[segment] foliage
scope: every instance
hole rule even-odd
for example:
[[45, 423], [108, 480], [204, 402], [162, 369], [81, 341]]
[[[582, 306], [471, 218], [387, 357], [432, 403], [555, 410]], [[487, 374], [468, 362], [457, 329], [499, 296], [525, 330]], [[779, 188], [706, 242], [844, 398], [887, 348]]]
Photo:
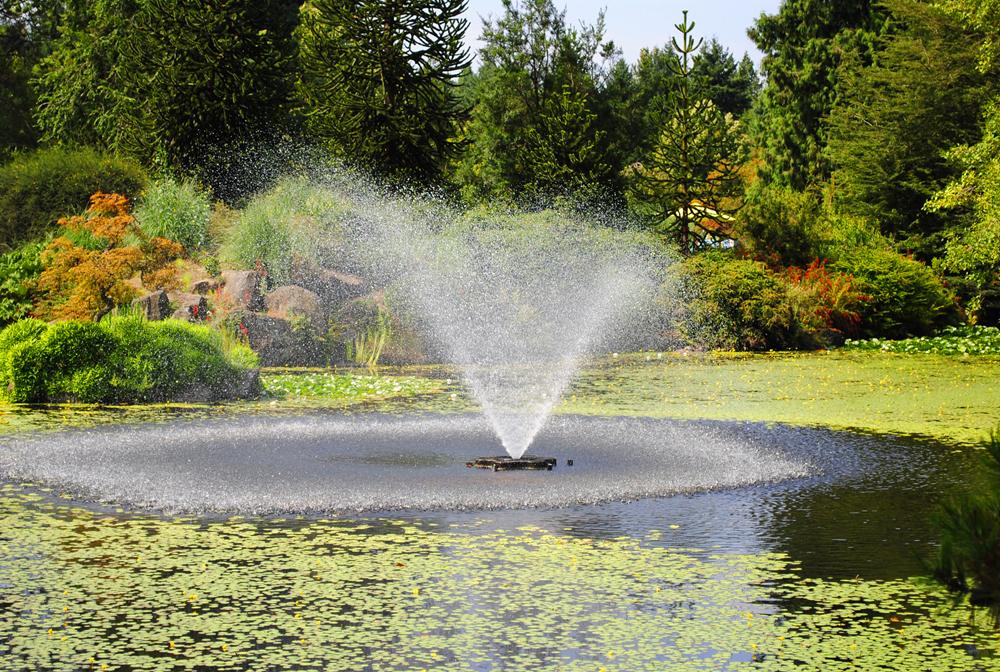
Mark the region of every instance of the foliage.
[[940, 551], [934, 573], [935, 578], [952, 590], [970, 595], [970, 603], [974, 606], [987, 607], [992, 615], [995, 627], [1000, 628], [1000, 425], [983, 442], [983, 482], [973, 486], [980, 489], [954, 498], [942, 505], [934, 522], [941, 539]]
[[[128, 201], [123, 195], [97, 193], [91, 199], [91, 205], [85, 215], [59, 220], [68, 233], [53, 240], [40, 254], [44, 269], [36, 285], [42, 296], [36, 313], [52, 318], [98, 319], [117, 306], [134, 299], [138, 291], [129, 281], [137, 272], [144, 286], [151, 289], [172, 287], [175, 280], [175, 268], [169, 264], [180, 255], [182, 248], [178, 243], [162, 238], [150, 238], [145, 235], [128, 212]], [[87, 237], [89, 245], [81, 244], [69, 237], [73, 233]], [[126, 244], [129, 237], [137, 238], [138, 244]]]
[[377, 370], [379, 360], [385, 347], [392, 335], [392, 324], [390, 314], [379, 309], [372, 323], [362, 326], [354, 336], [352, 341], [346, 343], [346, 357], [357, 364], [366, 366], [372, 372]]
[[27, 243], [16, 249], [0, 256], [0, 327], [29, 316], [33, 306], [33, 290], [35, 282], [42, 271], [40, 256], [44, 243]]
[[219, 333], [207, 326], [172, 320], [149, 322], [139, 313], [110, 316], [98, 323], [70, 321], [49, 325], [30, 319], [14, 323], [0, 332], [0, 399], [17, 403], [39, 403], [70, 400], [88, 403], [159, 401], [192, 397], [203, 399], [229, 398], [244, 388], [245, 365], [255, 361], [244, 345], [225, 351]]
[[963, 356], [978, 355], [1000, 356], [1000, 329], [995, 327], [975, 326], [947, 327], [933, 336], [898, 340], [885, 339], [849, 340], [844, 343], [844, 349], [862, 351], [876, 351], [902, 353], [920, 353], [944, 355], [959, 355]]
[[826, 144], [824, 121], [839, 96], [839, 65], [850, 54], [862, 63], [870, 62], [875, 40], [885, 24], [885, 11], [876, 0], [785, 0], [774, 15], [762, 14], [748, 33], [764, 55], [761, 68], [766, 82], [756, 109], [755, 140], [762, 149], [766, 165], [765, 180], [798, 189], [823, 183], [829, 175], [829, 168], [823, 154]]
[[759, 92], [760, 82], [752, 59], [746, 53], [738, 63], [731, 53], [717, 40], [713, 38], [704, 44], [693, 60], [692, 71], [693, 76], [702, 82], [704, 96], [710, 100], [725, 114], [731, 114], [735, 117], [740, 117], [749, 111]]
[[695, 255], [684, 262], [684, 270], [691, 287], [682, 299], [686, 303], [688, 312], [679, 326], [686, 339], [695, 345], [713, 349], [746, 351], [795, 348], [802, 344], [804, 337], [785, 284], [761, 262], [736, 258], [727, 253], [711, 251]]
[[279, 284], [286, 284], [290, 279], [294, 262], [300, 258], [320, 263], [329, 262], [343, 242], [338, 220], [348, 213], [345, 201], [335, 188], [314, 182], [305, 177], [290, 177], [281, 181], [270, 190], [253, 198], [239, 214], [239, 219], [225, 231], [220, 256], [225, 262], [244, 269], [255, 269], [260, 264], [272, 280]]
[[662, 129], [656, 148], [645, 162], [636, 166], [630, 197], [636, 209], [651, 220], [658, 233], [674, 242], [682, 254], [688, 254], [721, 238], [728, 238], [730, 215], [739, 208], [738, 197], [743, 189], [739, 171], [745, 152], [739, 125], [732, 117], [722, 113], [700, 88], [693, 69], [692, 56], [700, 46], [691, 35], [696, 24], [688, 21], [685, 10], [683, 22], [676, 27], [680, 34], [680, 42], [675, 38], [672, 44], [677, 57], [670, 66], [677, 86], [668, 120]]
[[472, 62], [462, 41], [469, 22], [461, 16], [467, 8], [467, 0], [311, 0], [302, 6], [299, 42], [302, 76], [298, 87], [309, 129], [328, 143], [344, 158], [383, 174], [434, 182], [456, 150], [457, 124], [464, 113], [453, 90], [457, 76]]
[[833, 335], [840, 337], [853, 335], [858, 329], [864, 305], [871, 298], [857, 290], [854, 278], [847, 274], [829, 271], [825, 262], [816, 259], [805, 268], [793, 267], [787, 268], [786, 275], [793, 306], [797, 304], [796, 316], [805, 331], [816, 336], [827, 345]]
[[60, 38], [38, 68], [39, 105], [35, 114], [47, 140], [62, 143], [99, 143], [138, 159], [147, 165], [199, 172], [214, 187], [226, 165], [210, 165], [217, 158], [225, 162], [224, 149], [258, 131], [272, 131], [288, 118], [292, 4], [281, 0], [262, 2], [230, 0], [206, 4], [197, 0], [109, 0], [80, 6], [63, 19]]
[[873, 66], [854, 61], [842, 73], [842, 95], [830, 115], [828, 155], [834, 167], [835, 198], [839, 207], [847, 212], [864, 216], [880, 223], [884, 233], [899, 241], [900, 246], [928, 260], [943, 248], [942, 232], [950, 222], [922, 207], [935, 192], [943, 187], [954, 171], [943, 156], [954, 145], [973, 141], [979, 136], [980, 112], [986, 91], [984, 75], [976, 70], [978, 41], [955, 20], [933, 4], [906, 0], [895, 0], [887, 4], [900, 27], [887, 37]]
[[189, 255], [208, 243], [208, 225], [212, 208], [208, 194], [191, 180], [160, 179], [151, 183], [140, 195], [133, 213], [137, 223], [146, 238], [163, 238], [178, 241]]
[[869, 297], [861, 313], [860, 334], [866, 337], [904, 338], [929, 334], [956, 321], [957, 313], [953, 296], [931, 269], [917, 261], [883, 249], [859, 248], [841, 256], [829, 266], [832, 270], [855, 277], [855, 289]]
[[29, 149], [35, 145], [38, 133], [32, 121], [32, 113], [35, 102], [35, 95], [30, 82], [33, 67], [46, 52], [52, 39], [56, 36], [56, 26], [64, 4], [59, 0], [1, 0], [0, 5], [0, 53], [4, 56], [0, 63], [0, 161], [4, 160], [11, 151]]
[[[946, 271], [959, 274], [973, 285], [974, 291], [968, 303], [968, 309], [978, 321], [1000, 322], [1000, 96], [988, 106], [983, 136], [976, 145], [961, 145], [952, 149], [947, 156], [962, 172], [961, 176], [953, 180], [928, 203], [929, 210], [950, 214], [961, 223], [948, 233], [941, 267]], [[991, 294], [999, 296], [991, 304], [989, 298]]]
[[146, 182], [145, 172], [135, 162], [102, 154], [92, 149], [73, 149], [51, 148], [18, 155], [0, 169], [0, 245], [12, 246], [41, 237], [55, 228], [56, 221], [61, 217], [82, 212], [88, 205], [90, 195], [98, 191], [130, 195], [137, 194]]
[[430, 394], [441, 391], [441, 381], [410, 376], [378, 376], [374, 375], [362, 376], [354, 374], [336, 374], [328, 372], [314, 373], [277, 373], [271, 372], [262, 376], [262, 381], [265, 392], [270, 396], [285, 398], [321, 398], [345, 401], [370, 401]]
[[734, 228], [743, 247], [751, 256], [774, 265], [804, 266], [820, 255], [820, 220], [823, 215], [819, 197], [814, 193], [807, 191], [797, 191], [787, 187], [757, 183], [747, 193], [745, 206], [740, 212]]
[[[522, 4], [503, 0], [504, 12], [501, 17], [484, 21], [479, 71], [468, 79], [475, 104], [462, 136], [471, 144], [455, 168], [455, 179], [472, 198], [508, 197], [525, 193], [560, 196], [583, 185], [584, 190], [597, 193], [603, 185], [615, 184], [615, 171], [607, 155], [606, 130], [596, 123], [599, 84], [605, 75], [601, 67], [616, 53], [613, 43], [603, 43], [604, 29], [603, 13], [599, 14], [596, 23], [575, 29], [566, 24], [565, 11], [559, 12], [552, 0], [528, 0]], [[569, 170], [579, 173], [570, 185], [561, 182]], [[570, 142], [569, 151], [561, 145]]]

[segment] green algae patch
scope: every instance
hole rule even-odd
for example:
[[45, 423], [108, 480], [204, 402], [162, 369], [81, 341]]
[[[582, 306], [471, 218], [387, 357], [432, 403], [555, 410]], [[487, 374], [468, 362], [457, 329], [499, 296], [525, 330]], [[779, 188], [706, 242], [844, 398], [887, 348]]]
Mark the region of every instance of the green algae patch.
[[998, 664], [996, 632], [979, 628], [938, 589], [910, 581], [839, 581], [799, 578], [796, 564], [783, 553], [725, 554], [670, 546], [671, 527], [612, 540], [530, 526], [501, 530], [480, 529], [478, 521], [440, 526], [430, 522], [389, 520], [345, 521], [191, 521], [142, 516], [118, 516], [60, 506], [19, 486], [0, 487], [2, 598], [5, 616], [0, 621], [0, 654], [8, 671], [33, 670], [276, 669], [315, 670], [660, 670], [969, 670]]
[[354, 403], [438, 393], [444, 388], [439, 381], [413, 376], [391, 376], [340, 374], [333, 372], [271, 373], [261, 376], [265, 392], [270, 396], [282, 399], [306, 399], [335, 400], [347, 403]]
[[873, 353], [817, 352], [810, 353], [759, 355], [732, 354], [714, 355], [642, 354], [614, 357], [584, 371], [564, 397], [558, 412], [564, 413], [769, 422], [923, 436], [951, 444], [977, 444], [996, 423], [1000, 400], [1000, 357], [883, 354]]

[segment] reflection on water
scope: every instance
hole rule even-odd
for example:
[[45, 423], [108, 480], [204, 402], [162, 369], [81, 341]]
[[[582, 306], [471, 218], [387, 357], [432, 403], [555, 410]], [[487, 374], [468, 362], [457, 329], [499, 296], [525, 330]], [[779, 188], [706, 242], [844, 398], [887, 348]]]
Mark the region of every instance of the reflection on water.
[[185, 520], [80, 507], [35, 487], [5, 485], [0, 492], [0, 655], [4, 670], [550, 670], [587, 670], [756, 669], [997, 670], [999, 640], [992, 631], [977, 629], [940, 589], [906, 578], [921, 571], [916, 558], [930, 551], [923, 522], [931, 500], [962, 473], [954, 459], [944, 461], [940, 446], [872, 441], [865, 459], [878, 467], [842, 477], [603, 506], [482, 513], [434, 513], [349, 520]]

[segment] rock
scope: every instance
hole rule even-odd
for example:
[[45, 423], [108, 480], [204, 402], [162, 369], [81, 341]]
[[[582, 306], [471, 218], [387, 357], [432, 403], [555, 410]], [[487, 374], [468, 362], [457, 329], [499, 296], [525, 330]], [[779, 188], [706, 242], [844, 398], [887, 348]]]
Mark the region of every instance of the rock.
[[132, 305], [141, 309], [148, 320], [157, 321], [165, 319], [170, 313], [170, 301], [166, 292], [162, 290], [158, 290], [147, 294], [133, 301]]
[[327, 329], [326, 316], [321, 304], [320, 297], [315, 293], [307, 289], [293, 285], [288, 285], [277, 288], [265, 296], [265, 302], [267, 313], [272, 316], [288, 320], [294, 320], [295, 316], [303, 316], [307, 318], [313, 330], [318, 334], [323, 334]]
[[297, 257], [293, 262], [291, 276], [294, 284], [316, 293], [327, 306], [338, 306], [350, 300], [364, 295], [368, 289], [366, 282], [358, 276], [349, 273], [323, 268], [310, 261]]
[[238, 323], [238, 329], [246, 336], [249, 346], [258, 354], [261, 366], [303, 366], [326, 365], [327, 356], [324, 342], [316, 339], [310, 331], [295, 330], [289, 320], [251, 312], [244, 312]]
[[203, 295], [209, 294], [219, 289], [220, 285], [219, 281], [211, 279], [203, 279], [192, 282], [190, 289], [191, 289], [191, 293]]
[[167, 295], [171, 303], [178, 306], [173, 315], [174, 318], [195, 322], [205, 320], [208, 316], [208, 304], [205, 297], [197, 294], [192, 294], [177, 292], [172, 292]]
[[256, 271], [240, 271], [229, 270], [221, 272], [223, 282], [222, 289], [224, 297], [231, 303], [233, 307], [239, 309], [260, 310], [264, 308], [264, 302], [261, 290], [261, 277]]

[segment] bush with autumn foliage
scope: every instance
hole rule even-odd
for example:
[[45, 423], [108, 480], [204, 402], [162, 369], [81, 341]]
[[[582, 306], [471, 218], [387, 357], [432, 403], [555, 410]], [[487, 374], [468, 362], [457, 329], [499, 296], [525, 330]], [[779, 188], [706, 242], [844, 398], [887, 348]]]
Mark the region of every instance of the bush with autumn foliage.
[[130, 302], [139, 295], [138, 285], [150, 290], [174, 288], [177, 282], [176, 268], [171, 265], [184, 251], [179, 243], [164, 238], [147, 236], [130, 213], [128, 199], [122, 195], [97, 192], [91, 197], [90, 206], [84, 215], [60, 219], [64, 234], [54, 239], [41, 253], [41, 261], [44, 268], [35, 286], [40, 296], [34, 313], [45, 319], [97, 320], [117, 306]]

